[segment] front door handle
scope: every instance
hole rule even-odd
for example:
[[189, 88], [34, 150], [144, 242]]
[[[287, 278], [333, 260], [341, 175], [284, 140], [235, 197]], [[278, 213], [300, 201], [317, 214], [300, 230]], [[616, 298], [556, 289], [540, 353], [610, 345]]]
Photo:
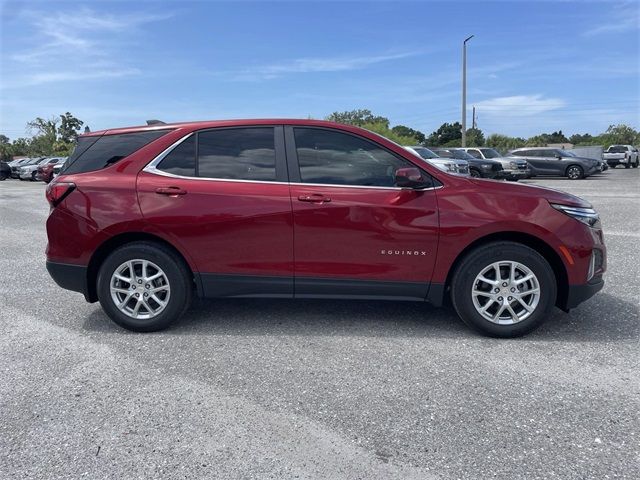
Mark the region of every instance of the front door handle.
[[303, 202], [320, 203], [327, 203], [332, 202], [330, 198], [322, 194], [312, 194], [308, 195], [302, 195], [298, 197], [298, 200]]
[[159, 194], [171, 196], [186, 195], [187, 191], [181, 188], [172, 186], [170, 187], [160, 187], [155, 190], [156, 193]]

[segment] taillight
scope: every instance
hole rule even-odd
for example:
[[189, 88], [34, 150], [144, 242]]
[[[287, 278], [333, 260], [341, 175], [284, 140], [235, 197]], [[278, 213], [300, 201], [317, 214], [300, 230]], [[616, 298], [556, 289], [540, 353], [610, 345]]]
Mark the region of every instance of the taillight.
[[52, 182], [47, 186], [46, 193], [46, 197], [48, 201], [52, 207], [56, 207], [64, 198], [76, 188], [75, 184], [71, 182]]

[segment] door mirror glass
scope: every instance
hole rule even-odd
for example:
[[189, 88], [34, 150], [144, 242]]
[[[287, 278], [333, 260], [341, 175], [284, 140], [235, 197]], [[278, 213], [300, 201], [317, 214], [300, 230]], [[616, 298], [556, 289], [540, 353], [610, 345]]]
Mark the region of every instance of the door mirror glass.
[[407, 188], [421, 188], [425, 186], [425, 182], [421, 172], [418, 168], [412, 167], [398, 168], [395, 173], [395, 182], [398, 187]]

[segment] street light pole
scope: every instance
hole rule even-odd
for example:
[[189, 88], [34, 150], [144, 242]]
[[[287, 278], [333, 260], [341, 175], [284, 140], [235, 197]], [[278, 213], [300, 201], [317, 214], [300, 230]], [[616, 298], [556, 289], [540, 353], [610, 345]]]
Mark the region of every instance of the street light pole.
[[463, 53], [462, 86], [462, 141], [461, 143], [462, 147], [466, 147], [466, 43], [475, 36], [473, 34], [464, 40], [463, 45]]

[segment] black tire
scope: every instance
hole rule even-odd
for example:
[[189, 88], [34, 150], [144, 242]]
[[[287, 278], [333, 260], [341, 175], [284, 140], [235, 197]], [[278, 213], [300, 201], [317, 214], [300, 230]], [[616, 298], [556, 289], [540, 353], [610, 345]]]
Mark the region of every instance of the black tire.
[[470, 176], [474, 178], [480, 178], [482, 177], [480, 171], [476, 169], [472, 168], [470, 170]]
[[[182, 316], [189, 306], [193, 295], [193, 276], [185, 262], [169, 248], [153, 242], [134, 242], [118, 248], [106, 258], [100, 267], [97, 280], [97, 293], [101, 306], [110, 318], [117, 324], [126, 329], [137, 332], [151, 332], [165, 329], [175, 322]], [[120, 311], [111, 298], [110, 287], [110, 280], [116, 269], [126, 261], [138, 259], [151, 261], [163, 270], [170, 286], [170, 295], [167, 305], [157, 316], [147, 319], [136, 319]]]
[[566, 170], [565, 174], [569, 180], [575, 180], [584, 178], [584, 172], [583, 168], [578, 165], [570, 165]]
[[36, 177], [37, 172], [34, 171], [31, 176], [31, 181], [35, 181], [37, 180]]
[[[536, 251], [531, 248], [519, 243], [505, 241], [492, 243], [481, 246], [468, 253], [456, 269], [451, 284], [451, 298], [454, 308], [465, 324], [485, 335], [494, 337], [509, 338], [525, 335], [541, 325], [555, 304], [557, 293], [557, 285], [553, 270], [545, 258]], [[518, 322], [510, 324], [497, 324], [485, 318], [479, 313], [474, 305], [472, 290], [477, 277], [487, 266], [500, 261], [509, 261], [521, 263], [536, 275], [539, 284], [540, 294], [537, 306], [529, 316]]]
[[624, 165], [625, 167], [625, 169], [629, 169], [631, 165], [630, 166], [630, 161], [629, 161]]
[[640, 158], [636, 158], [636, 160], [634, 164], [633, 163], [633, 168], [638, 168], [638, 167], [640, 163]]

